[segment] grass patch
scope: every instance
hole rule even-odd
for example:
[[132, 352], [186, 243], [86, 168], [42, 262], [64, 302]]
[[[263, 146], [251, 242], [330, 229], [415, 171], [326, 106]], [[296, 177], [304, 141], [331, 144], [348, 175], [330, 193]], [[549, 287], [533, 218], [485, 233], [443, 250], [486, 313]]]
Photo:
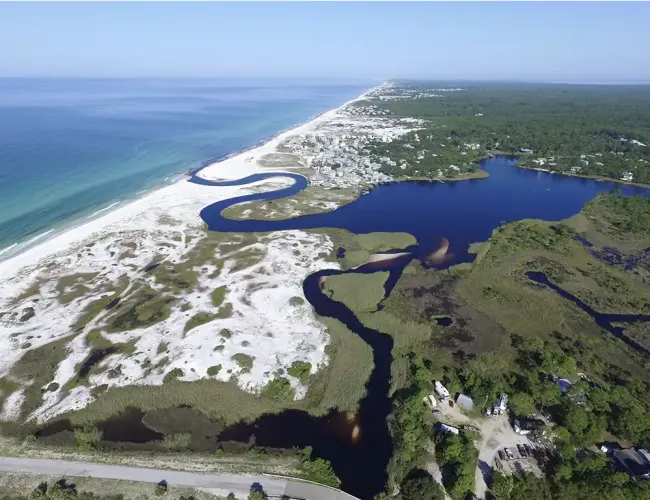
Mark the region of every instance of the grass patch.
[[248, 355], [241, 353], [236, 353], [230, 358], [237, 363], [243, 373], [250, 372], [253, 366], [254, 358]]
[[306, 302], [305, 301], [303, 298], [297, 296], [293, 296], [289, 301], [289, 304], [295, 307], [302, 305]]
[[98, 273], [78, 273], [61, 277], [57, 282], [56, 289], [59, 295], [59, 301], [64, 305], [69, 303], [78, 298], [86, 295], [91, 292], [91, 289], [86, 285], [98, 275]]
[[162, 446], [165, 450], [170, 451], [184, 451], [190, 448], [191, 441], [192, 437], [191, 433], [177, 433], [175, 434], [166, 434], [163, 438]]
[[184, 327], [184, 335], [192, 329], [207, 323], [213, 320], [217, 317], [215, 314], [210, 313], [201, 311], [192, 316], [186, 323]]
[[182, 369], [178, 368], [174, 368], [165, 375], [163, 379], [163, 383], [166, 384], [173, 382], [174, 382], [179, 378], [183, 377], [184, 373]]
[[168, 343], [166, 342], [160, 342], [157, 348], [157, 355], [159, 355], [167, 351], [168, 349]]
[[272, 380], [265, 386], [262, 392], [264, 396], [277, 401], [292, 401], [294, 397], [295, 393], [288, 380], [283, 377], [279, 377]]
[[[32, 350], [26, 352], [23, 356], [10, 370], [10, 376], [15, 379], [22, 381], [25, 388], [25, 399], [21, 411], [21, 415], [27, 415], [34, 411], [41, 403], [44, 390], [43, 387], [46, 383], [50, 382], [54, 375], [58, 366], [68, 355], [67, 344], [74, 338], [71, 336], [54, 341]], [[30, 380], [31, 384], [27, 385]]]
[[212, 291], [211, 297], [212, 303], [214, 307], [219, 307], [223, 304], [227, 291], [227, 286], [221, 286]]
[[174, 292], [186, 290], [191, 290], [197, 285], [198, 281], [199, 273], [185, 263], [177, 265], [169, 263], [163, 263], [152, 271], [156, 283], [164, 288], [167, 292]]
[[128, 278], [124, 276], [120, 278], [117, 286], [109, 286], [100, 291], [103, 295], [99, 298], [90, 302], [84, 309], [78, 319], [77, 318], [72, 327], [76, 330], [84, 327], [109, 305], [115, 299], [121, 295], [128, 286]]
[[226, 304], [219, 308], [218, 312], [216, 314], [216, 318], [222, 319], [226, 319], [232, 317], [233, 313], [233, 305], [230, 303], [226, 303]]
[[[416, 239], [411, 235], [407, 233], [384, 233], [380, 232], [363, 234], [355, 234], [342, 229], [327, 228], [308, 230], [316, 234], [324, 234], [330, 237], [333, 243], [333, 249], [330, 255], [325, 256], [328, 260], [340, 263], [343, 269], [349, 269], [367, 262], [371, 255], [394, 249], [403, 249], [417, 243]], [[345, 250], [343, 258], [336, 257], [339, 249]]]
[[384, 297], [384, 284], [389, 276], [389, 272], [378, 272], [370, 274], [342, 274], [327, 277], [325, 286], [328, 291], [331, 298], [346, 305], [350, 309], [355, 312], [366, 312], [375, 311], [379, 303]]
[[171, 310], [170, 305], [175, 299], [169, 296], [161, 295], [156, 291], [148, 287], [145, 287], [137, 292], [123, 307], [126, 311], [116, 314], [107, 327], [108, 332], [115, 332], [128, 331], [140, 328], [145, 328], [157, 323], [165, 320], [169, 317]]
[[236, 220], [248, 219], [263, 220], [284, 220], [294, 217], [327, 212], [336, 209], [330, 205], [335, 202], [339, 206], [345, 205], [357, 199], [359, 191], [353, 188], [331, 189], [316, 186], [308, 186], [306, 189], [291, 197], [269, 201], [260, 201], [240, 204], [227, 208], [223, 213], [224, 217]]
[[294, 361], [287, 371], [289, 375], [297, 378], [306, 385], [308, 383], [311, 375], [311, 363], [307, 362], [298, 361]]

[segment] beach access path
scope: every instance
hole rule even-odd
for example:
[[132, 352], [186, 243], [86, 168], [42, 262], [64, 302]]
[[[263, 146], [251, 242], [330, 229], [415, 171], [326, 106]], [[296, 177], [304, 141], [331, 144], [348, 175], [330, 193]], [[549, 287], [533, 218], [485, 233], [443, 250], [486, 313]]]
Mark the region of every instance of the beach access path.
[[158, 469], [75, 461], [21, 458], [17, 457], [0, 457], [0, 471], [5, 472], [57, 476], [57, 478], [72, 477], [88, 477], [152, 483], [156, 484], [165, 480], [169, 486], [177, 485], [193, 487], [224, 497], [231, 493], [235, 494], [238, 498], [246, 498], [252, 486], [262, 487], [270, 498], [282, 498], [313, 500], [359, 500], [353, 496], [337, 489], [311, 482], [282, 476], [237, 474], [215, 474]]

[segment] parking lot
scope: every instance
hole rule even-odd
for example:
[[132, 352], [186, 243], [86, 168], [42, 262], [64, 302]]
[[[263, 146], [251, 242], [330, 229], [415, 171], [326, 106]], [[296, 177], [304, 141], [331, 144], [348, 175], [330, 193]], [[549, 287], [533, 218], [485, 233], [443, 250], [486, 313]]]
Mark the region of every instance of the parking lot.
[[541, 476], [541, 471], [538, 466], [537, 461], [535, 457], [536, 451], [530, 444], [525, 443], [497, 450], [497, 456], [494, 465], [496, 468], [504, 473], [532, 473]]
[[[470, 425], [480, 432], [481, 436], [480, 440], [477, 444], [479, 451], [479, 461], [475, 478], [476, 484], [475, 495], [479, 498], [484, 498], [487, 491], [486, 478], [494, 467], [506, 473], [517, 471], [526, 471], [538, 474], [542, 474], [534, 457], [522, 455], [517, 445], [524, 445], [524, 455], [527, 451], [526, 446], [533, 450], [533, 444], [526, 435], [517, 434], [511, 426], [506, 414], [473, 419], [464, 414], [456, 405], [450, 406], [447, 401], [437, 405], [435, 416], [440, 421], [461, 427], [465, 425]], [[512, 460], [506, 454], [504, 460], [499, 459], [499, 451], [505, 452], [506, 447], [512, 453]]]

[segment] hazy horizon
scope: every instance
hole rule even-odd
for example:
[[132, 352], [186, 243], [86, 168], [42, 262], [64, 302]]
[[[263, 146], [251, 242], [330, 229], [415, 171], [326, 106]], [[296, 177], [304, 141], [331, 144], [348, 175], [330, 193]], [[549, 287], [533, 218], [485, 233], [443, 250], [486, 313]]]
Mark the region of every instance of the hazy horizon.
[[203, 78], [266, 79], [300, 78], [316, 80], [369, 81], [419, 79], [423, 80], [619, 84], [650, 84], [650, 35], [646, 29], [650, 16], [650, 4], [642, 2], [598, 3], [583, 2], [519, 3], [442, 3], [245, 3], [0, 3], [0, 15], [4, 20], [0, 43], [11, 50], [0, 52], [0, 77], [51, 78]]

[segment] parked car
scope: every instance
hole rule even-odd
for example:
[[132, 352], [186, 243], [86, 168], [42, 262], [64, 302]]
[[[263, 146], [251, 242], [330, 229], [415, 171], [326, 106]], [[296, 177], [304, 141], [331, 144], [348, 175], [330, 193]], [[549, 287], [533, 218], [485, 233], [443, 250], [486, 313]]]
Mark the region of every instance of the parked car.
[[518, 443], [517, 448], [519, 452], [522, 457], [527, 457], [528, 455], [523, 445], [519, 444]]
[[442, 412], [439, 409], [435, 408], [433, 409], [432, 410], [432, 414], [439, 414]]
[[529, 456], [532, 456], [533, 454], [533, 449], [530, 445], [526, 444], [524, 446]]
[[508, 459], [513, 460], [514, 458], [514, 456], [512, 452], [509, 448], [504, 448], [504, 452], [505, 452], [508, 458]]
[[498, 454], [500, 459], [503, 461], [507, 460], [506, 459], [506, 456], [504, 452], [502, 450], [498, 450]]

